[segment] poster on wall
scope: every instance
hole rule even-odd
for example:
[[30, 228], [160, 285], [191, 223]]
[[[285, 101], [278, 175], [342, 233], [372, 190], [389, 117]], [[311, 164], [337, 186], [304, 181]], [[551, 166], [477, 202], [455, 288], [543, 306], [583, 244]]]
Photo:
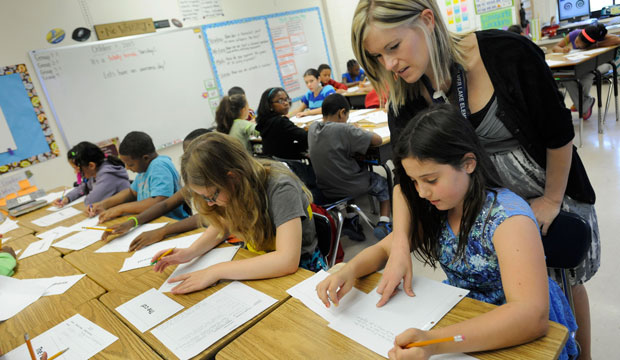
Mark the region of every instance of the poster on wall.
[[480, 15], [481, 28], [482, 30], [493, 29], [505, 29], [510, 26], [514, 23], [513, 18], [513, 13], [512, 8], [509, 8]]
[[476, 12], [478, 15], [506, 8], [513, 7], [513, 0], [474, 0]]
[[11, 66], [0, 67], [0, 108], [13, 142], [6, 136], [2, 136], [2, 144], [8, 148], [0, 150], [0, 174], [27, 167], [33, 164], [53, 158], [59, 155], [59, 150], [46, 116], [44, 112], [38, 95], [25, 64], [20, 64]]
[[449, 31], [459, 33], [475, 30], [475, 17], [472, 0], [440, 0], [438, 3], [442, 16]]

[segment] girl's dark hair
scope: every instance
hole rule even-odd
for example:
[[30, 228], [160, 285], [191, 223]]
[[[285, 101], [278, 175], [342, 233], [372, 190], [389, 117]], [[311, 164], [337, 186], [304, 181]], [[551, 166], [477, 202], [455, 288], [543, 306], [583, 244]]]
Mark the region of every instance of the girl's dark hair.
[[115, 156], [111, 155], [107, 155], [96, 145], [92, 143], [88, 142], [81, 142], [70, 150], [74, 155], [72, 160], [76, 166], [81, 167], [85, 167], [91, 162], [95, 163], [98, 169], [106, 159], [110, 164], [124, 167], [124, 163], [120, 159]]
[[437, 163], [450, 165], [458, 169], [462, 169], [466, 154], [473, 154], [477, 165], [470, 175], [470, 184], [464, 199], [463, 210], [458, 237], [458, 248], [454, 261], [463, 257], [469, 233], [487, 197], [486, 191], [502, 187], [501, 182], [494, 166], [481, 144], [471, 124], [452, 105], [438, 105], [423, 111], [414, 117], [405, 128], [394, 149], [396, 173], [411, 214], [411, 241], [412, 249], [425, 263], [435, 267], [439, 254], [439, 245], [438, 241], [443, 224], [447, 217], [447, 211], [440, 211], [428, 201], [420, 197], [413, 182], [406, 173], [402, 165], [402, 159], [413, 158], [420, 161], [429, 160]]
[[277, 94], [281, 91], [288, 95], [284, 89], [280, 87], [273, 87], [269, 88], [262, 93], [257, 112], [256, 122], [259, 124], [265, 119], [271, 118], [275, 116], [279, 116], [273, 109], [272, 104], [273, 100]]
[[235, 119], [239, 119], [242, 110], [247, 105], [247, 101], [244, 95], [236, 94], [238, 95], [224, 96], [221, 100], [216, 111], [215, 118], [217, 126], [217, 131], [225, 134], [229, 133]]
[[584, 36], [582, 32], [579, 33], [578, 37], [586, 44], [592, 45], [593, 44], [604, 39], [607, 33], [607, 30], [604, 24], [599, 23], [590, 25], [583, 29], [590, 38], [594, 40], [594, 42], [590, 41]]
[[349, 103], [343, 95], [337, 93], [333, 93], [326, 97], [323, 102], [321, 107], [323, 117], [331, 115], [336, 114], [342, 109], [345, 109], [348, 113], [350, 109]]
[[240, 87], [236, 86], [229, 88], [227, 95], [229, 96], [236, 95], [245, 95], [245, 94], [244, 90]]
[[358, 63], [355, 59], [351, 59], [347, 61], [346, 65], [348, 70], [353, 68], [357, 63], [358, 65]]
[[309, 76], [313, 76], [318, 79], [320, 75], [319, 71], [313, 68], [309, 68], [311, 69], [306, 70], [304, 74], [303, 73], [303, 77]]
[[75, 164], [75, 158], [77, 154], [77, 146], [78, 145], [74, 146], [70, 149], [69, 149], [67, 153], [67, 160]]

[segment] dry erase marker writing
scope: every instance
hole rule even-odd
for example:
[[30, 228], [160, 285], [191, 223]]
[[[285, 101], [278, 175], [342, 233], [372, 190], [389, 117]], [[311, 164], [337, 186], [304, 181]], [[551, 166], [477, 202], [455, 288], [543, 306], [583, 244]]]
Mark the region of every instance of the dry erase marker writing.
[[162, 254], [162, 255], [159, 256], [157, 260], [151, 263], [151, 265], [153, 265], [155, 264], [164, 257], [171, 253], [175, 248], [172, 248], [170, 249]]
[[113, 232], [113, 229], [104, 228], [94, 227], [82, 227], [82, 229], [98, 230], [108, 232]]
[[435, 339], [424, 341], [419, 342], [411, 343], [405, 346], [406, 350], [407, 349], [414, 347], [420, 347], [438, 343], [449, 342], [453, 341], [456, 342], [461, 342], [465, 340], [465, 337], [461, 335], [455, 335], [457, 336], [443, 338]]
[[25, 333], [24, 337], [29, 353], [32, 360], [36, 360], [35, 354], [31, 343], [30, 340], [28, 333]]
[[70, 349], [68, 348], [65, 349], [59, 352], [52, 356], [53, 357], [48, 358], [48, 360], [52, 360], [56, 358], [64, 353], [68, 350]]

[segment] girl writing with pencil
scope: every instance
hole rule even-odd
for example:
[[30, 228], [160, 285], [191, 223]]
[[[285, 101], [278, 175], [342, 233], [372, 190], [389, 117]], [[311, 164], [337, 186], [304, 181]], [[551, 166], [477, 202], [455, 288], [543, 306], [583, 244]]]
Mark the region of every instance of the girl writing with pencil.
[[[561, 323], [574, 332], [576, 326], [566, 300], [559, 286], [547, 276], [543, 249], [536, 219], [527, 202], [509, 190], [503, 188], [491, 160], [482, 147], [472, 126], [450, 105], [442, 105], [422, 112], [409, 122], [394, 147], [396, 172], [410, 217], [407, 221], [410, 246], [415, 255], [434, 268], [438, 262], [447, 276], [446, 283], [470, 290], [469, 297], [500, 306], [485, 314], [448, 327], [426, 331], [411, 328], [396, 337], [395, 346], [390, 352], [390, 359], [426, 359], [438, 353], [483, 351], [526, 343], [547, 334], [548, 319]], [[317, 286], [317, 294], [328, 308], [331, 302], [336, 305], [351, 288], [357, 278], [381, 269], [385, 264], [393, 248], [394, 235], [390, 234], [380, 242], [362, 251], [337, 273], [331, 275]], [[404, 350], [406, 344], [451, 336], [461, 335], [466, 339], [461, 342], [446, 342]], [[577, 353], [574, 340], [570, 337], [561, 358]]]
[[310, 205], [312, 198], [308, 191], [298, 178], [281, 163], [254, 159], [241, 144], [229, 136], [214, 132], [200, 136], [192, 142], [182, 157], [181, 170], [188, 202], [193, 203], [198, 212], [210, 226], [188, 249], [174, 249], [170, 254], [159, 259], [169, 249], [160, 251], [153, 257], [152, 262], [158, 261], [153, 270], [160, 272], [170, 265], [185, 263], [204, 254], [218, 245], [231, 233], [246, 243], [249, 250], [262, 255], [249, 259], [220, 263], [203, 270], [172, 278], [171, 282], [184, 281], [172, 290], [176, 295], [200, 290], [217, 283], [220, 279], [239, 280], [272, 278], [294, 273], [299, 266], [315, 271], [327, 267], [319, 250]]

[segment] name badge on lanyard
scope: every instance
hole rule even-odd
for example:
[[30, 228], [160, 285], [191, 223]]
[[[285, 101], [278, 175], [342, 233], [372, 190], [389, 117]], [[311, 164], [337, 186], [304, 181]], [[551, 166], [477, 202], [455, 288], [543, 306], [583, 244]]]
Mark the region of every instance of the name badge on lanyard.
[[[458, 104], [458, 108], [465, 120], [469, 118], [470, 113], [467, 101], [467, 88], [465, 71], [460, 64], [453, 64], [451, 67], [452, 83], [451, 87], [453, 91], [451, 92], [456, 94], [456, 99]], [[449, 99], [443, 91], [433, 89], [430, 79], [424, 74], [421, 79], [428, 92], [432, 97], [433, 103], [437, 104], [446, 103], [450, 103]]]

